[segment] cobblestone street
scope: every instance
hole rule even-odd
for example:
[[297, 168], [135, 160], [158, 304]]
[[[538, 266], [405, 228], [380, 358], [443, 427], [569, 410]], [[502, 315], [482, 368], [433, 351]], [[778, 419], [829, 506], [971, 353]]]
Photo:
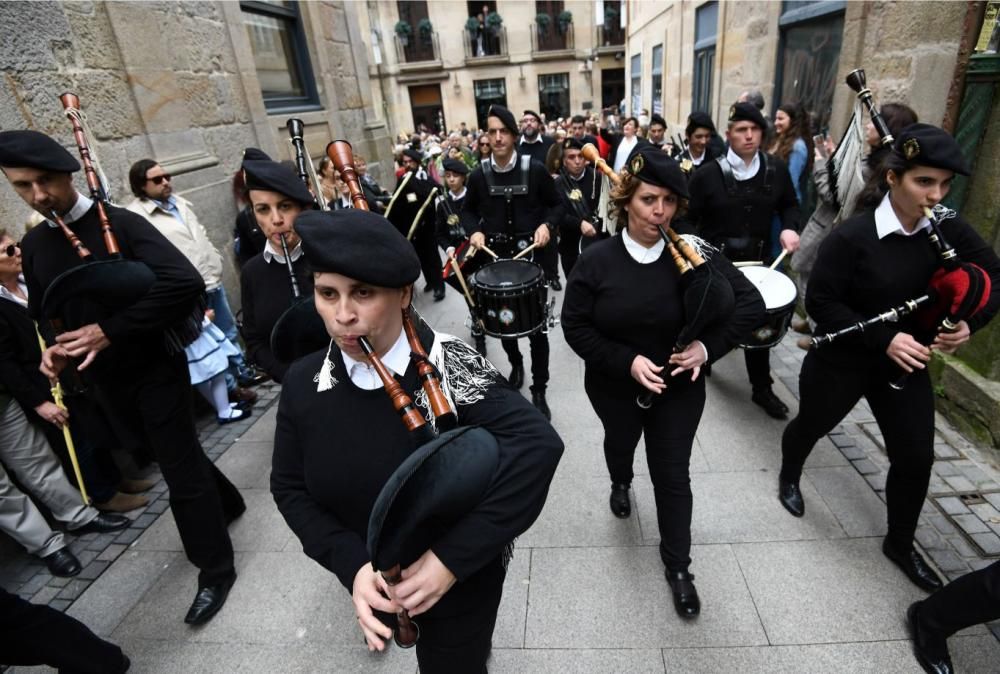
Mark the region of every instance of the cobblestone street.
[[[490, 670], [496, 672], [743, 672], [918, 671], [906, 634], [904, 609], [923, 595], [880, 552], [885, 526], [884, 485], [887, 464], [879, 432], [865, 403], [860, 404], [811, 454], [801, 485], [808, 509], [801, 520], [786, 514], [775, 496], [783, 425], [752, 405], [741, 354], [730, 354], [713, 368], [706, 407], [691, 460], [694, 503], [692, 566], [703, 601], [702, 617], [688, 624], [674, 614], [658, 553], [654, 503], [642, 450], [637, 451], [634, 515], [619, 521], [607, 510], [608, 480], [601, 450], [602, 431], [582, 389], [583, 363], [568, 349], [558, 328], [553, 331], [549, 403], [566, 449], [541, 518], [517, 543], [496, 628]], [[201, 431], [206, 451], [243, 492], [249, 510], [231, 528], [240, 576], [223, 611], [207, 626], [192, 630], [181, 621], [196, 586], [196, 571], [184, 558], [161, 481], [148, 508], [132, 513], [134, 525], [123, 533], [80, 536], [71, 544], [85, 568], [76, 579], [55, 578], [10, 542], [1, 542], [0, 584], [33, 601], [65, 610], [126, 649], [136, 672], [415, 672], [414, 656], [397, 648], [372, 656], [363, 647], [348, 596], [333, 577], [306, 557], [277, 511], [267, 489], [278, 386], [265, 385], [252, 419], [220, 428], [207, 420]], [[949, 580], [1000, 558], [1000, 471], [986, 463], [985, 454], [939, 418], [934, 472], [918, 535], [921, 547]], [[1000, 661], [1000, 625], [973, 627], [948, 642], [958, 672], [995, 672]], [[771, 356], [777, 392], [795, 412], [798, 371], [803, 355], [790, 334]], [[445, 302], [431, 305], [429, 294], [416, 296], [426, 319], [439, 330], [466, 336], [463, 301], [451, 291]], [[490, 355], [505, 374], [508, 367], [496, 340], [489, 340]]]

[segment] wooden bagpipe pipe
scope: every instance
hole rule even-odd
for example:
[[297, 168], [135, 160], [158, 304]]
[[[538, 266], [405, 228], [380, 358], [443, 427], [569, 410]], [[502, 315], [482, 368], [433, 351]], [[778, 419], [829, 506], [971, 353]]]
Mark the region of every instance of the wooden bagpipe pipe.
[[[659, 232], [680, 276], [686, 322], [678, 336], [673, 350], [680, 353], [708, 327], [728, 320], [735, 310], [735, 296], [731, 283], [722, 275], [714, 270], [691, 244], [668, 226], [658, 227]], [[622, 179], [600, 156], [596, 147], [588, 143], [582, 148], [582, 154], [617, 185], [621, 185]], [[644, 391], [637, 396], [637, 404], [645, 409], [652, 405], [652, 392]]]

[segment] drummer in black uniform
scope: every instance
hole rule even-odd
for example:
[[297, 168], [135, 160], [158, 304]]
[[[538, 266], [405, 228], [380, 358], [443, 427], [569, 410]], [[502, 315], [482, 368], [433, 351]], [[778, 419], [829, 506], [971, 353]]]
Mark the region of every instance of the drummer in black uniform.
[[245, 159], [243, 163], [248, 199], [256, 222], [267, 238], [264, 250], [246, 263], [241, 274], [241, 284], [243, 323], [242, 332], [249, 358], [277, 382], [281, 382], [290, 363], [278, 359], [271, 349], [271, 336], [275, 323], [294, 301], [293, 288], [280, 239], [284, 236], [300, 294], [307, 296], [312, 292], [312, 282], [294, 225], [301, 212], [314, 207], [314, 197], [291, 168], [271, 160]]
[[[516, 148], [520, 156], [527, 155], [544, 165], [551, 149], [555, 142], [554, 139], [542, 133], [543, 123], [540, 116], [532, 110], [525, 110], [521, 119], [521, 135]], [[543, 267], [548, 284], [553, 290], [562, 291], [562, 286], [558, 271], [559, 257], [556, 245], [548, 245], [540, 250], [537, 257], [539, 264]], [[553, 239], [558, 241], [559, 233], [557, 228], [553, 233]]]
[[[730, 145], [728, 152], [694, 174], [690, 182], [690, 205], [688, 218], [698, 234], [720, 249], [733, 262], [754, 260], [769, 263], [771, 222], [775, 213], [780, 217], [782, 225], [780, 240], [782, 247], [792, 253], [798, 248], [800, 212], [787, 165], [779, 159], [759, 150], [766, 123], [759, 110], [750, 103], [738, 103], [731, 107], [726, 135]], [[752, 400], [774, 418], [785, 418], [789, 408], [772, 392], [768, 348], [744, 351], [747, 371], [753, 391]]]
[[[414, 357], [402, 326], [402, 310], [408, 310], [421, 265], [411, 245], [382, 217], [360, 210], [304, 213], [297, 223], [315, 278], [315, 302], [332, 339], [328, 351], [306, 356], [292, 365], [284, 382], [277, 417], [271, 487], [279, 511], [301, 541], [305, 553], [334, 574], [351, 595], [359, 627], [371, 650], [383, 650], [399, 607], [407, 608], [421, 630], [415, 649], [421, 673], [484, 672], [513, 539], [528, 528], [540, 512], [563, 447], [551, 425], [516, 392], [509, 388], [494, 367], [460, 339], [434, 332], [417, 321], [416, 330], [431, 362], [440, 370], [458, 426], [478, 426], [492, 434], [499, 445], [499, 461], [480, 505], [463, 514], [425, 551], [414, 551], [415, 559], [401, 559], [403, 581], [391, 589], [373, 567], [366, 543], [370, 516], [384, 483], [417, 447], [357, 342], [364, 335], [426, 419], [428, 412]], [[450, 490], [452, 474], [435, 483], [435, 489]]]
[[556, 187], [563, 204], [563, 218], [560, 225], [559, 253], [565, 273], [568, 279], [582, 248], [606, 236], [603, 224], [598, 215], [598, 204], [600, 200], [603, 181], [599, 180], [582, 153], [583, 143], [574, 136], [563, 140], [563, 157], [559, 174], [555, 179]]
[[[464, 214], [471, 245], [477, 248], [486, 245], [502, 258], [510, 258], [533, 243], [542, 248], [549, 243], [552, 231], [562, 217], [562, 207], [553, 181], [543, 165], [517, 153], [513, 147], [519, 131], [511, 111], [499, 105], [492, 105], [488, 114], [488, 130], [493, 152], [488, 162], [484, 162], [470, 174]], [[551, 415], [544, 395], [549, 377], [549, 344], [544, 328], [529, 335], [532, 364], [532, 402], [548, 419]], [[516, 388], [521, 388], [524, 380], [523, 358], [515, 339], [504, 338], [501, 342], [513, 366], [508, 381]]]
[[386, 216], [405, 237], [412, 233], [410, 239], [420, 261], [425, 283], [422, 291], [434, 293], [433, 298], [435, 302], [442, 301], [445, 296], [445, 287], [441, 275], [441, 259], [437, 247], [435, 233], [435, 213], [432, 193], [439, 194], [442, 190], [427, 174], [422, 165], [422, 156], [418, 150], [408, 148], [403, 151], [403, 163], [405, 171], [399, 178]]

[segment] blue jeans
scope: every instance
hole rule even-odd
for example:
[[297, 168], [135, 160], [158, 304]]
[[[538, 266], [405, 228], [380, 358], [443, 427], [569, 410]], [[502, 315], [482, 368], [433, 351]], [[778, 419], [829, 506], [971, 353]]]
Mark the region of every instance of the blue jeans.
[[252, 376], [252, 373], [245, 360], [239, 340], [239, 335], [235, 318], [230, 308], [224, 287], [220, 286], [214, 289], [206, 291], [207, 306], [215, 312], [214, 324], [225, 334], [227, 339], [239, 348], [241, 352], [239, 356], [230, 356], [230, 367], [226, 374], [227, 389], [232, 390], [236, 385], [237, 379]]

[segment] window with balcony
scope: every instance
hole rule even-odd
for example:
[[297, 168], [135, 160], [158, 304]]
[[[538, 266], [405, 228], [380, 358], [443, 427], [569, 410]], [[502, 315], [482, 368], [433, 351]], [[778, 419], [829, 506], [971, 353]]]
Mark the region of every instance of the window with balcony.
[[638, 116], [641, 110], [641, 54], [636, 54], [631, 57], [630, 67], [631, 85], [631, 104], [630, 115]]
[[399, 19], [395, 27], [395, 38], [404, 63], [426, 62], [438, 60], [437, 36], [429, 19], [427, 4], [425, 0], [397, 0]]
[[539, 52], [567, 50], [573, 48], [573, 26], [570, 13], [565, 11], [563, 0], [537, 0], [535, 21], [533, 23], [532, 37], [533, 51]]
[[651, 73], [652, 85], [652, 110], [653, 114], [663, 114], [663, 93], [662, 89], [663, 57], [663, 44], [653, 46], [652, 53], [652, 69]]
[[507, 107], [506, 87], [504, 79], [491, 79], [474, 81], [474, 93], [477, 117], [477, 124], [480, 129], [487, 129], [487, 115], [490, 105], [497, 104]]
[[597, 45], [599, 49], [608, 47], [625, 46], [625, 24], [626, 16], [624, 0], [598, 0], [595, 15], [601, 21], [597, 27], [598, 34]]
[[538, 75], [539, 99], [539, 112], [543, 114], [547, 120], [553, 120], [561, 117], [566, 118], [570, 116], [569, 74], [565, 73], [555, 74]]
[[709, 112], [711, 108], [711, 99], [718, 18], [718, 4], [714, 2], [703, 5], [696, 10], [695, 24], [694, 68], [692, 102], [692, 110]]
[[265, 105], [268, 110], [288, 110], [319, 107], [319, 103], [297, 2], [285, 2], [273, 0], [268, 2], [258, 1], [242, 1], [240, 5]]
[[[486, 58], [506, 55], [506, 29], [497, 13], [495, 0], [490, 0], [486, 2], [471, 0], [465, 4], [468, 14], [465, 27], [466, 58]], [[491, 15], [495, 17], [491, 20]]]

